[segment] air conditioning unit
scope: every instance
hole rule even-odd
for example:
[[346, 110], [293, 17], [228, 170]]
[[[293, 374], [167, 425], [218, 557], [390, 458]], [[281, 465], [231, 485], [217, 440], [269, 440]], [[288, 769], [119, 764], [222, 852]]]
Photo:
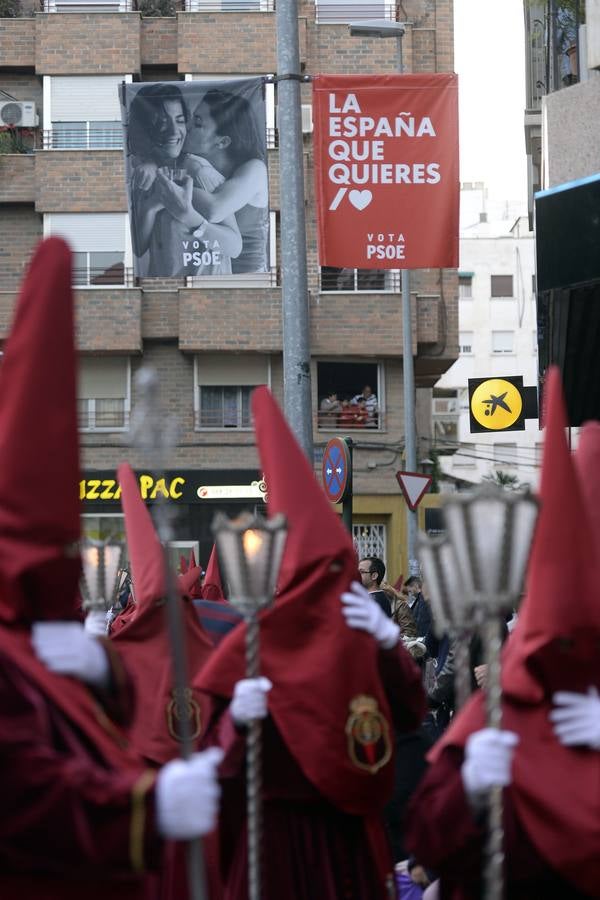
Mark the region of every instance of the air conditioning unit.
[[39, 123], [35, 103], [31, 101], [20, 101], [12, 100], [0, 102], [0, 126], [25, 127], [36, 127]]
[[302, 133], [309, 134], [313, 132], [312, 108], [312, 104], [301, 104], [301, 111]]

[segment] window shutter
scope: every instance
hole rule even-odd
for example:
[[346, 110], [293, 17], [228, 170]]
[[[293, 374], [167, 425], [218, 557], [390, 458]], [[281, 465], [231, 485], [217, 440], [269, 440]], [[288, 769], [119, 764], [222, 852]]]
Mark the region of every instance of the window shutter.
[[66, 239], [74, 252], [80, 252], [93, 251], [124, 252], [127, 221], [127, 213], [76, 213], [64, 214], [53, 213], [48, 216], [49, 222], [49, 233], [53, 235], [60, 235]]
[[120, 83], [125, 80], [125, 75], [96, 75], [92, 76], [51, 76], [51, 118], [53, 122], [66, 121], [120, 121], [121, 117], [119, 94]]
[[198, 363], [198, 383], [202, 386], [247, 386], [263, 384], [268, 384], [268, 358], [260, 355], [245, 355], [235, 356], [228, 354], [202, 354], [197, 357]]
[[128, 359], [121, 357], [82, 357], [80, 361], [78, 388], [78, 398], [83, 399], [123, 399], [128, 397]]

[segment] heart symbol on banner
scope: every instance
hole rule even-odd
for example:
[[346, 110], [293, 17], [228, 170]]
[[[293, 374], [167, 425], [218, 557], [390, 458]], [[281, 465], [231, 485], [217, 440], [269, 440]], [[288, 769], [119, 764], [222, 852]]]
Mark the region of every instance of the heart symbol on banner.
[[373, 196], [371, 190], [364, 190], [360, 191], [356, 190], [349, 191], [349, 199], [351, 203], [357, 210], [362, 211], [370, 204]]

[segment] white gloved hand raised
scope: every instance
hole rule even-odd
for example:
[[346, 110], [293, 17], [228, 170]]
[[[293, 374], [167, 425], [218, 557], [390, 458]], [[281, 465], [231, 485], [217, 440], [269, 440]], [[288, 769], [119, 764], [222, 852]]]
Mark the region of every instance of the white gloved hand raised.
[[354, 580], [351, 585], [351, 590], [341, 595], [342, 613], [349, 627], [365, 631], [372, 635], [383, 649], [390, 649], [396, 645], [400, 637], [400, 627], [390, 619], [362, 585]]
[[213, 830], [216, 824], [220, 791], [216, 770], [223, 758], [223, 751], [215, 746], [201, 753], [195, 753], [187, 760], [173, 760], [161, 768], [158, 774], [156, 786], [156, 810], [158, 829], [164, 837], [175, 840], [187, 840], [201, 836]]
[[265, 718], [268, 714], [267, 705], [267, 694], [273, 686], [271, 681], [265, 676], [253, 679], [242, 679], [236, 683], [230, 707], [231, 716], [238, 725], [246, 725], [252, 720]]
[[54, 621], [50, 622], [36, 622], [32, 624], [31, 637], [32, 645], [37, 656], [50, 670], [58, 674], [75, 677], [94, 687], [105, 687], [109, 682], [110, 668], [106, 653], [101, 643], [86, 633], [83, 624], [73, 621]]
[[84, 629], [86, 633], [94, 637], [101, 636], [106, 636], [107, 632], [107, 613], [103, 610], [91, 610], [86, 616], [84, 623]]
[[465, 746], [465, 757], [461, 770], [462, 781], [468, 797], [472, 800], [495, 786], [504, 787], [511, 783], [511, 766], [515, 748], [519, 740], [518, 734], [508, 731], [504, 731], [492, 728], [485, 728], [470, 735]]
[[592, 749], [600, 750], [600, 698], [596, 687], [589, 687], [587, 694], [583, 694], [571, 692], [558, 692], [553, 695], [554, 708], [550, 714], [550, 718], [554, 725], [554, 731], [560, 743], [566, 746], [586, 746]]

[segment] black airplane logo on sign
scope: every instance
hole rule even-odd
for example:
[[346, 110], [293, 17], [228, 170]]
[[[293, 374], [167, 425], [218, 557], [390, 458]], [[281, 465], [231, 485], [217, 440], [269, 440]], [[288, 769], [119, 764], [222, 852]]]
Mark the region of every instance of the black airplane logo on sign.
[[509, 406], [505, 401], [508, 390], [499, 396], [491, 394], [489, 399], [481, 401], [490, 406], [486, 409], [484, 414], [487, 416], [492, 416], [498, 407], [509, 413], [512, 412]]

